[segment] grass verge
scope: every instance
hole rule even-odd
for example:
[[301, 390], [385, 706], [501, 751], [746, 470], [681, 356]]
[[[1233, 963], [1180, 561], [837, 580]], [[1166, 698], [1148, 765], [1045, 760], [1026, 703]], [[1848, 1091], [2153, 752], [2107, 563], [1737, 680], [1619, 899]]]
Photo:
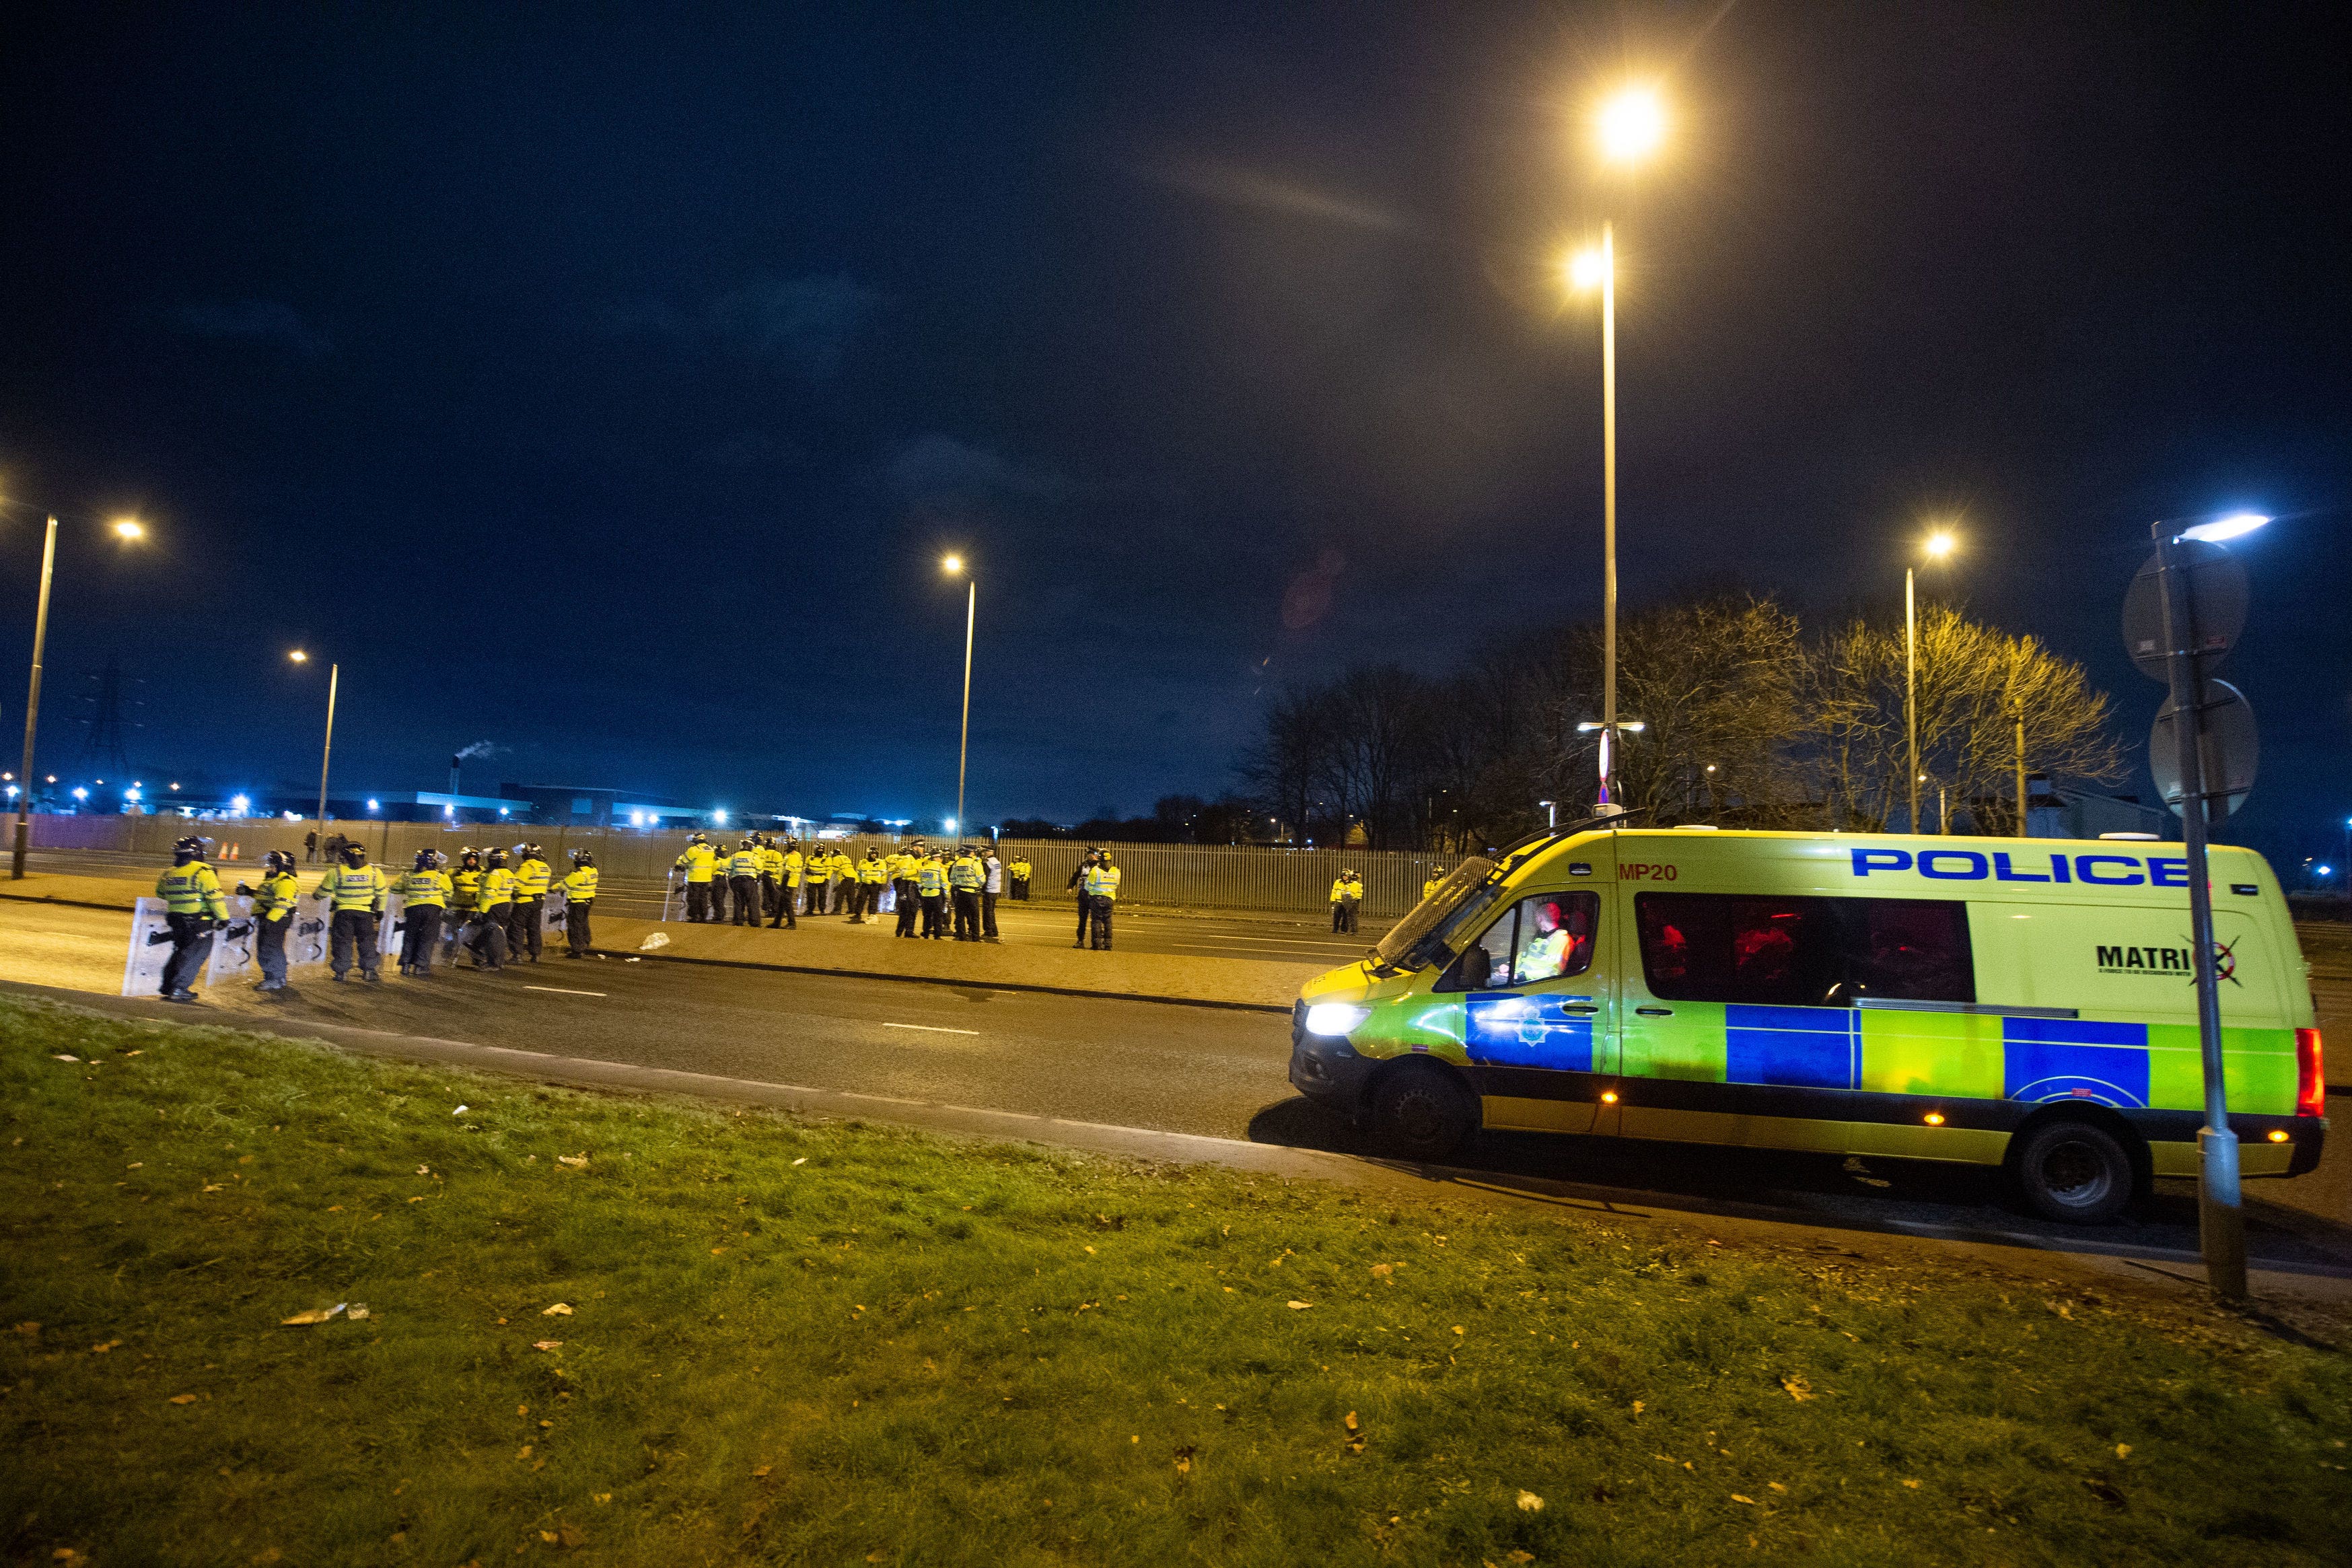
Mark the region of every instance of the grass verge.
[[[0, 1538], [12, 1562], [496, 1563], [562, 1556], [610, 1563], [1537, 1563], [1676, 1562], [2327, 1563], [2352, 1560], [2352, 1379], [2341, 1354], [2198, 1308], [2104, 1299], [1956, 1268], [1893, 1268], [1796, 1249], [1650, 1246], [1591, 1214], [1397, 1208], [1340, 1191], [649, 1100], [598, 1097], [367, 1060], [230, 1030], [127, 1024], [0, 997]], [[281, 1321], [341, 1302], [345, 1311], [316, 1326]]]

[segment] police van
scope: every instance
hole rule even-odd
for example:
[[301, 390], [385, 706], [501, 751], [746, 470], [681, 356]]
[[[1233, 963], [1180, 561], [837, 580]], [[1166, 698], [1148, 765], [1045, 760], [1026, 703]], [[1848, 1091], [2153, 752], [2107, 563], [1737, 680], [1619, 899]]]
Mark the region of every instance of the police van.
[[[2046, 1217], [2087, 1224], [2113, 1220], [2154, 1175], [2194, 1175], [2203, 1102], [2186, 860], [2178, 844], [1622, 827], [1538, 837], [1499, 858], [1465, 862], [1359, 962], [1307, 984], [1295, 1008], [1289, 1081], [1303, 1093], [1365, 1120], [1394, 1152], [1438, 1161], [1483, 1127], [2004, 1166], [2023, 1201]], [[2215, 846], [2210, 858], [2227, 1094], [2246, 1177], [2299, 1175], [2319, 1163], [2326, 1124], [2322, 1046], [2305, 967], [2283, 894], [2265, 861], [2248, 849]]]

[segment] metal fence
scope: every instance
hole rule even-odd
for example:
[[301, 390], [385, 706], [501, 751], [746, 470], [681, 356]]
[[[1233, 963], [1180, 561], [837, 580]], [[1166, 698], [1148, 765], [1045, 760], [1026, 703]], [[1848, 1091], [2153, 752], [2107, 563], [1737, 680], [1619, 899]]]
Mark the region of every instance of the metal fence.
[[[1415, 854], [1256, 847], [1108, 844], [1122, 871], [1121, 901], [1150, 906], [1286, 912], [1321, 912], [1340, 870], [1356, 869], [1364, 880], [1363, 915], [1380, 920], [1399, 917], [1419, 900], [1423, 885], [1438, 868], [1450, 868], [1455, 859]], [[326, 830], [360, 842], [379, 865], [401, 867], [427, 847], [455, 856], [459, 849], [537, 841], [560, 869], [572, 848], [589, 847], [606, 879], [660, 881], [691, 837], [688, 830], [408, 823], [331, 820]], [[257, 861], [270, 847], [300, 852], [313, 823], [259, 818], [195, 822], [175, 816], [35, 816], [31, 842], [36, 848], [104, 850], [167, 857], [175, 839], [193, 831], [215, 840], [215, 855]], [[1041, 900], [1069, 898], [1065, 888], [1088, 846], [1073, 840], [1004, 840], [997, 847], [1006, 864], [1025, 857], [1034, 867], [1033, 895]], [[856, 859], [871, 842], [887, 852], [898, 839], [859, 836], [836, 842]], [[731, 841], [736, 835], [713, 832], [712, 842]]]

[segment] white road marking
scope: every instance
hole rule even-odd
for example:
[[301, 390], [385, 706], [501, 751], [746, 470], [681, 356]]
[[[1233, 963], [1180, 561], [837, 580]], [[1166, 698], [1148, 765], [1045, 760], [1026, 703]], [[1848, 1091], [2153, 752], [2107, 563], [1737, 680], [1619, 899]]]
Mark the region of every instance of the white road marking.
[[943, 1033], [977, 1037], [981, 1032], [977, 1030], [886, 1022], [881, 1026], [889, 1028]]
[[1170, 945], [1179, 949], [1188, 949], [1230, 956], [1248, 956], [1251, 952], [1280, 957], [1294, 957], [1304, 956], [1318, 959], [1329, 959], [1335, 951], [1350, 951], [1360, 953], [1361, 950], [1336, 950], [1296, 947], [1261, 946], [1238, 953], [1223, 947], [1207, 947], [1201, 944], [1178, 942]]
[[606, 997], [608, 994], [540, 985], [527, 984], [523, 988], [529, 990], [565, 994], [602, 998]]

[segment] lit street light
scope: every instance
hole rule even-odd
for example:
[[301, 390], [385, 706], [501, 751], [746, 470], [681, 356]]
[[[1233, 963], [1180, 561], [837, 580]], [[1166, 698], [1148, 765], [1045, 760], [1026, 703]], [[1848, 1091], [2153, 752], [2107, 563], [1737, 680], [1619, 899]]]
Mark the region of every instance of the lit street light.
[[[976, 578], [968, 578], [968, 601], [967, 631], [962, 696], [962, 713], [959, 752], [958, 808], [955, 817], [949, 823], [947, 831], [951, 836], [958, 832], [964, 820], [965, 790], [968, 752], [970, 704], [976, 609]], [[944, 572], [950, 575], [964, 574], [964, 563], [961, 555], [950, 553], [943, 558], [941, 564]]]
[[[333, 725], [339, 682], [339, 663], [331, 662], [330, 688], [328, 696], [322, 753], [317, 832], [322, 853], [326, 837], [328, 784]], [[310, 657], [306, 651], [299, 648], [290, 651], [288, 657], [290, 662], [298, 664], [308, 663]]]
[[[30, 670], [22, 769], [27, 786], [16, 798], [18, 806], [12, 851], [12, 879], [24, 879], [29, 839], [29, 818], [33, 799], [30, 781], [34, 776], [35, 744], [43, 673], [47, 617], [53, 578], [58, 521], [54, 513], [47, 518], [42, 563], [37, 595], [35, 637]], [[144, 539], [146, 530], [136, 520], [125, 518], [113, 522], [112, 531], [125, 543]]]
[[[1567, 271], [1569, 284], [1579, 290], [1598, 287], [1601, 294], [1604, 490], [1604, 654], [1601, 736], [1598, 750], [1599, 785], [1596, 812], [1615, 815], [1614, 758], [1619, 729], [1616, 708], [1617, 651], [1617, 567], [1616, 384], [1614, 342], [1614, 268], [1613, 223], [1603, 221], [1600, 246], [1570, 258]], [[1600, 106], [1594, 120], [1598, 143], [1604, 161], [1630, 168], [1654, 153], [1664, 140], [1666, 121], [1663, 104], [1654, 88], [1636, 86], [1622, 89]]]
[[[1925, 775], [1920, 773], [1916, 695], [1916, 652], [1915, 571], [1911, 564], [1906, 563], [1906, 710], [1910, 777], [1908, 829], [1915, 834], [1921, 831], [1919, 824], [1919, 786]], [[1949, 531], [1940, 530], [1928, 536], [1922, 548], [1930, 562], [1940, 563], [1952, 553], [1958, 542]]]

